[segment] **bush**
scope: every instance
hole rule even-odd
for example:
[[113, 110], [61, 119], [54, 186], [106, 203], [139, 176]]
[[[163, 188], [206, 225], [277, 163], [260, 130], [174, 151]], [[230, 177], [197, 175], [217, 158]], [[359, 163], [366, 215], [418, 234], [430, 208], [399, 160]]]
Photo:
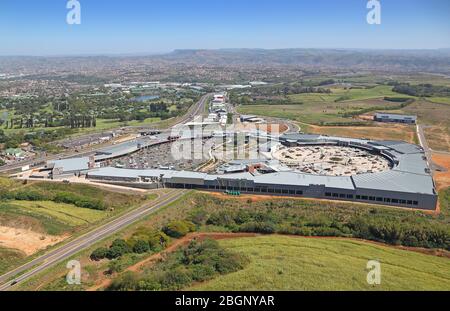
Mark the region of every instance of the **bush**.
[[16, 200], [31, 201], [43, 201], [48, 199], [47, 197], [40, 193], [36, 191], [30, 190], [29, 189], [25, 191], [18, 191], [12, 194], [12, 198]]
[[136, 274], [126, 274], [120, 277], [113, 282], [107, 290], [179, 290], [188, 286], [194, 282], [200, 282], [212, 279], [216, 275], [228, 273], [237, 271], [243, 268], [248, 261], [247, 257], [232, 253], [224, 249], [214, 240], [207, 240], [200, 242], [194, 240], [188, 246], [168, 255], [166, 259], [153, 266], [147, 274], [138, 279]]
[[111, 245], [111, 248], [115, 247], [121, 250], [122, 254], [131, 253], [132, 251], [130, 247], [126, 241], [122, 239], [115, 239]]
[[135, 243], [135, 244], [133, 248], [133, 252], [138, 254], [142, 254], [150, 251], [149, 243], [147, 241], [139, 240]]
[[239, 227], [239, 231], [242, 232], [260, 233], [263, 234], [272, 234], [276, 231], [275, 227], [272, 223], [266, 222], [250, 222], [244, 224]]
[[154, 251], [160, 250], [160, 249], [165, 247], [169, 241], [170, 240], [169, 236], [164, 233], [165, 232], [157, 231], [153, 231], [148, 237], [148, 241], [150, 249]]
[[106, 258], [110, 259], [110, 260], [119, 258], [120, 257], [125, 254], [123, 251], [123, 249], [119, 247], [112, 247], [107, 251], [106, 256]]
[[136, 274], [132, 272], [127, 272], [115, 279], [107, 289], [107, 290], [114, 291], [132, 291], [136, 289], [138, 285], [138, 278]]
[[114, 240], [110, 247], [107, 251], [106, 256], [106, 258], [110, 259], [110, 260], [119, 258], [125, 254], [133, 252], [132, 251], [132, 250], [126, 241], [122, 239], [117, 239], [115, 240]]
[[68, 192], [58, 192], [53, 199], [53, 201], [61, 203], [72, 204], [78, 207], [91, 209], [98, 210], [105, 210], [106, 208], [105, 204], [102, 201], [85, 197], [81, 196]]
[[110, 274], [115, 273], [119, 273], [123, 271], [126, 268], [127, 264], [120, 261], [120, 259], [117, 259], [110, 261], [108, 265], [108, 271]]
[[107, 257], [108, 249], [104, 247], [100, 247], [93, 251], [91, 255], [90, 254], [90, 259], [94, 261], [98, 261], [103, 259]]
[[195, 226], [192, 222], [184, 221], [177, 220], [175, 221], [171, 221], [168, 225], [163, 228], [163, 232], [169, 236], [175, 238], [180, 238], [186, 235], [190, 232], [194, 232], [195, 230]]

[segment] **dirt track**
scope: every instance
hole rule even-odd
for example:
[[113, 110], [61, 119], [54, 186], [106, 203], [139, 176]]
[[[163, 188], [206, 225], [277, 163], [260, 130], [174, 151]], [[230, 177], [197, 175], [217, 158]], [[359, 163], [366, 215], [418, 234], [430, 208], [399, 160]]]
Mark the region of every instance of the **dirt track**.
[[435, 174], [435, 178], [438, 190], [442, 190], [442, 189], [450, 187], [450, 155], [433, 153], [432, 160], [438, 165], [443, 167], [448, 171], [444, 172], [436, 172]]

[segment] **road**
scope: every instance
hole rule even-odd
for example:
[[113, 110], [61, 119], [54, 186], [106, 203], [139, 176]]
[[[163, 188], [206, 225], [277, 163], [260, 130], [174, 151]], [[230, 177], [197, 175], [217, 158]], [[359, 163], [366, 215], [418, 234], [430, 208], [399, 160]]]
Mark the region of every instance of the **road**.
[[440, 166], [433, 162], [432, 156], [433, 150], [429, 147], [425, 134], [424, 129], [427, 127], [423, 125], [417, 125], [417, 133], [420, 145], [421, 145], [424, 150], [426, 156], [432, 172], [439, 171], [441, 171], [445, 172], [446, 170], [444, 167]]
[[[113, 143], [99, 145], [88, 149], [82, 152], [69, 151], [61, 154], [44, 156], [39, 157], [0, 167], [0, 173], [5, 173], [17, 170], [26, 165], [31, 165], [48, 161], [52, 160], [68, 158], [76, 156], [79, 157], [92, 155], [97, 150], [103, 148], [112, 144]], [[192, 120], [198, 115], [202, 115], [209, 98], [211, 97], [211, 94], [206, 94], [194, 105], [191, 106], [185, 115], [175, 120], [174, 126], [182, 124]], [[150, 128], [154, 128], [156, 124], [152, 124], [147, 127], [125, 127], [125, 129], [132, 130], [146, 129]]]
[[67, 259], [81, 251], [93, 245], [99, 241], [116, 233], [142, 218], [151, 214], [163, 207], [174, 202], [185, 194], [186, 190], [171, 190], [165, 194], [161, 196], [155, 201], [148, 203], [113, 220], [106, 224], [70, 241], [58, 248], [47, 253], [12, 271], [0, 276], [0, 281], [3, 285], [0, 286], [0, 290], [3, 291], [12, 289], [19, 284], [35, 276], [41, 272]]

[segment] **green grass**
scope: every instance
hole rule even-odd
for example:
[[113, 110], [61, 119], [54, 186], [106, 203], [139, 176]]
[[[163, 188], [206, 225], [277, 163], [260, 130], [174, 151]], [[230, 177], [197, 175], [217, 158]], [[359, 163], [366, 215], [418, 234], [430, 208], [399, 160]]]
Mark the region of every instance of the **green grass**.
[[0, 247], [0, 274], [2, 274], [9, 270], [13, 265], [16, 262], [24, 259], [25, 258], [25, 254], [24, 254], [19, 251], [11, 249]]
[[308, 102], [327, 103], [331, 103], [337, 100], [342, 99], [346, 99], [342, 101], [347, 101], [364, 100], [381, 98], [388, 97], [395, 97], [410, 98], [411, 96], [404, 95], [393, 92], [391, 86], [380, 85], [372, 88], [355, 88], [351, 89], [337, 88], [331, 88], [332, 94], [325, 94], [311, 93], [291, 95], [289, 97], [292, 101], [297, 102]]
[[430, 101], [434, 103], [438, 103], [449, 104], [450, 106], [450, 97], [432, 97], [428, 99]]
[[[251, 260], [250, 264], [242, 270], [228, 275], [220, 276], [213, 280], [193, 287], [188, 290], [319, 290], [450, 290], [450, 263], [448, 259], [380, 246], [363, 242], [347, 240], [317, 239], [311, 239], [277, 236], [266, 236], [254, 238], [244, 238], [219, 241], [220, 245], [229, 250], [248, 256]], [[369, 260], [378, 260], [381, 264], [381, 285], [375, 287], [368, 285], [366, 280], [367, 274], [366, 265]]]
[[399, 106], [399, 103], [388, 101], [383, 101], [384, 97], [409, 98], [409, 96], [398, 94], [391, 91], [392, 87], [383, 85], [370, 88], [352, 89], [332, 88], [332, 94], [307, 93], [303, 94], [289, 95], [291, 103], [286, 105], [260, 105], [256, 104], [241, 106], [238, 109], [240, 113], [290, 119], [311, 124], [322, 124], [353, 123], [366, 124], [368, 123], [345, 116], [345, 114], [359, 112], [365, 109], [371, 109], [378, 110], [385, 107], [391, 109]]
[[48, 201], [38, 201], [34, 202], [26, 201], [13, 201], [11, 204], [20, 208], [52, 217], [71, 226], [78, 226], [95, 223], [105, 218], [108, 214], [107, 212], [77, 207], [71, 204], [59, 203]]

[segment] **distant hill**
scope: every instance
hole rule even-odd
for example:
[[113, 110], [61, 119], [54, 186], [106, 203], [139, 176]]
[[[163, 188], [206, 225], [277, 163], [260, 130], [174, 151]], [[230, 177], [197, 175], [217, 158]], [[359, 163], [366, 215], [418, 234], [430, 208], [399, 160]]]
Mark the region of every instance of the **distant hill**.
[[218, 50], [176, 50], [171, 53], [161, 56], [154, 56], [169, 61], [173, 61], [193, 64], [216, 65], [292, 65], [310, 67], [358, 69], [368, 69], [404, 71], [426, 71], [442, 73], [450, 73], [450, 50], [446, 49], [436, 50], [367, 50], [345, 49], [280, 49], [276, 50], [254, 49], [220, 49]]

